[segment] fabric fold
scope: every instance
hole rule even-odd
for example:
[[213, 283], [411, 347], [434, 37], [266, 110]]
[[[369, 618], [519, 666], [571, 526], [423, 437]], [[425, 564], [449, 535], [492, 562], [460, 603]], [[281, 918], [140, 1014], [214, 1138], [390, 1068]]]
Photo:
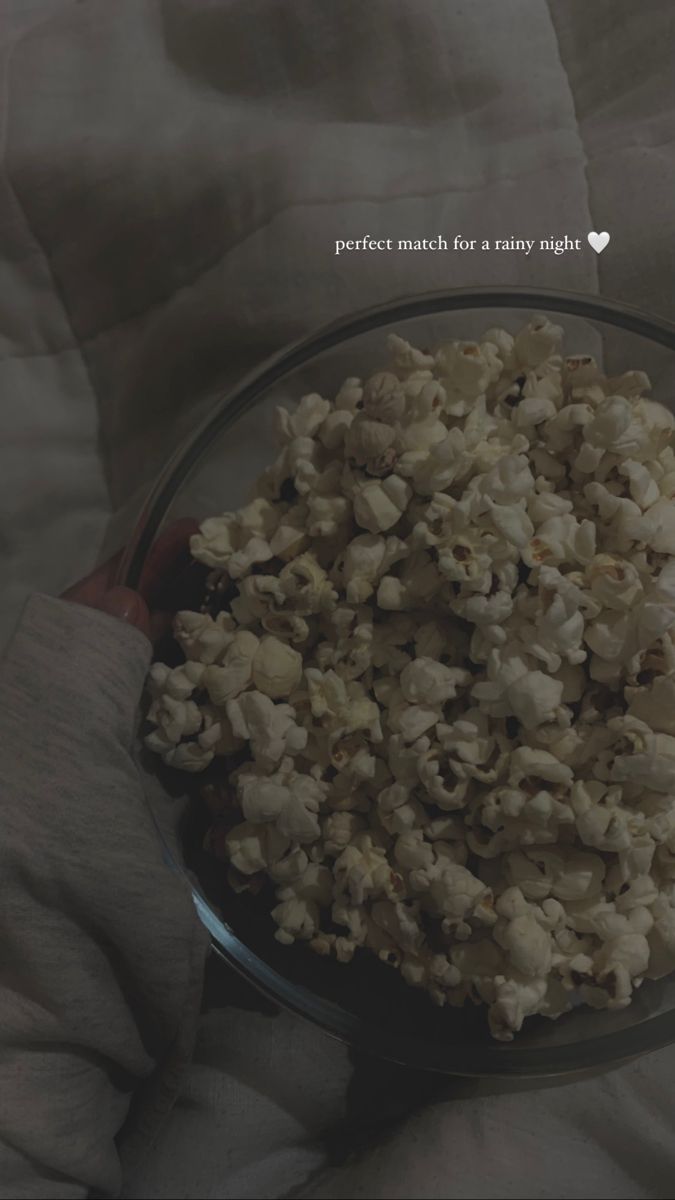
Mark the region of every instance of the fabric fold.
[[78, 1197], [93, 1189], [107, 1196], [118, 1192], [122, 1177], [115, 1140], [126, 1118], [131, 1098], [137, 1092], [129, 1133], [134, 1157], [138, 1158], [137, 1129], [144, 1144], [174, 1097], [191, 1051], [199, 1009], [203, 964], [208, 940], [197, 919], [186, 883], [164, 863], [161, 846], [130, 754], [138, 703], [151, 651], [150, 642], [135, 629], [100, 612], [64, 601], [32, 596], [0, 668], [0, 1077], [0, 1195]]

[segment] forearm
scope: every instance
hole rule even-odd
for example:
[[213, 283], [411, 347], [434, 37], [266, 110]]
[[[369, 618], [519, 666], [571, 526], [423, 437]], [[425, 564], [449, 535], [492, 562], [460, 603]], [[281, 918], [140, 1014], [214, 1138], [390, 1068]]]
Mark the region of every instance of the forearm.
[[196, 1015], [203, 941], [187, 891], [165, 865], [129, 752], [151, 644], [137, 630], [99, 612], [44, 597], [32, 597], [0, 670], [0, 798], [3, 826], [0, 985], [0, 1178], [9, 1195], [80, 1196], [92, 1188], [114, 1195], [119, 1186], [119, 1165], [114, 1142], [135, 1087], [158, 1070]]

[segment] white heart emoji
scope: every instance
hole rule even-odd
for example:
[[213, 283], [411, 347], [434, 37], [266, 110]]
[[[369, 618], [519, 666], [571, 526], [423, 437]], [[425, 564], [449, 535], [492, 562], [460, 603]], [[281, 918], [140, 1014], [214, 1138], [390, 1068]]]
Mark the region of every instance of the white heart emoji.
[[592, 230], [588, 235], [588, 241], [590, 245], [597, 254], [600, 254], [608, 244], [610, 240], [610, 234], [606, 231], [598, 233]]

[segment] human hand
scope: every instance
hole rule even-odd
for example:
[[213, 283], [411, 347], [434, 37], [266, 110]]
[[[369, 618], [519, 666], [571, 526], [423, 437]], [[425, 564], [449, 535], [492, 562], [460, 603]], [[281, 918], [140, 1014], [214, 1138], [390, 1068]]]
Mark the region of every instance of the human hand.
[[174, 612], [192, 602], [190, 595], [193, 591], [200, 565], [194, 563], [189, 554], [189, 537], [198, 530], [198, 523], [189, 517], [173, 523], [155, 542], [144, 565], [138, 591], [116, 583], [122, 556], [122, 551], [62, 593], [64, 599], [100, 610], [137, 628], [154, 643], [168, 631]]
[[[167, 531], [151, 550], [137, 590], [118, 586], [120, 555], [65, 591], [66, 604], [38, 594], [30, 596], [0, 669], [0, 871], [4, 897], [0, 910], [0, 943], [11, 951], [0, 953], [0, 1098], [0, 1193], [29, 1196], [118, 1195], [121, 1170], [115, 1144], [134, 1092], [139, 1091], [131, 1123], [144, 1108], [147, 1078], [160, 1081], [162, 1094], [173, 1097], [192, 1042], [199, 1013], [203, 962], [209, 944], [183, 878], [167, 868], [136, 757], [139, 705], [152, 647], [92, 609], [120, 618], [151, 639], [169, 626], [175, 609], [199, 605], [205, 579], [189, 557], [188, 541], [196, 522], [182, 521]], [[35, 997], [47, 996], [50, 1004], [37, 1003]]]

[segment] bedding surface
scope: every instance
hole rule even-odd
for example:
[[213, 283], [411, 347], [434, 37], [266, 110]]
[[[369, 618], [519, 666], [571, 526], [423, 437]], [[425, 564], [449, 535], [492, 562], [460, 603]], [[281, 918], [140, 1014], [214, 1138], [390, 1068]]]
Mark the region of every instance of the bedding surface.
[[[28, 591], [59, 592], [122, 544], [155, 471], [224, 389], [277, 348], [340, 315], [408, 293], [472, 284], [524, 284], [602, 294], [672, 318], [675, 95], [670, 70], [675, 14], [670, 0], [509, 0], [466, 4], [450, 0], [342, 0], [327, 5], [295, 0], [3, 0], [0, 23], [0, 643], [7, 640]], [[158, 1143], [127, 1183], [128, 1196], [637, 1196], [669, 1196], [675, 1172], [672, 1050], [599, 1078], [508, 1097], [481, 1086], [419, 1078], [350, 1058], [346, 1051], [211, 969], [200, 1041], [186, 1093]], [[433, 236], [476, 238], [581, 236], [584, 250], [568, 254], [333, 255], [335, 238]], [[589, 229], [610, 231], [611, 243], [600, 258], [584, 242]]]

